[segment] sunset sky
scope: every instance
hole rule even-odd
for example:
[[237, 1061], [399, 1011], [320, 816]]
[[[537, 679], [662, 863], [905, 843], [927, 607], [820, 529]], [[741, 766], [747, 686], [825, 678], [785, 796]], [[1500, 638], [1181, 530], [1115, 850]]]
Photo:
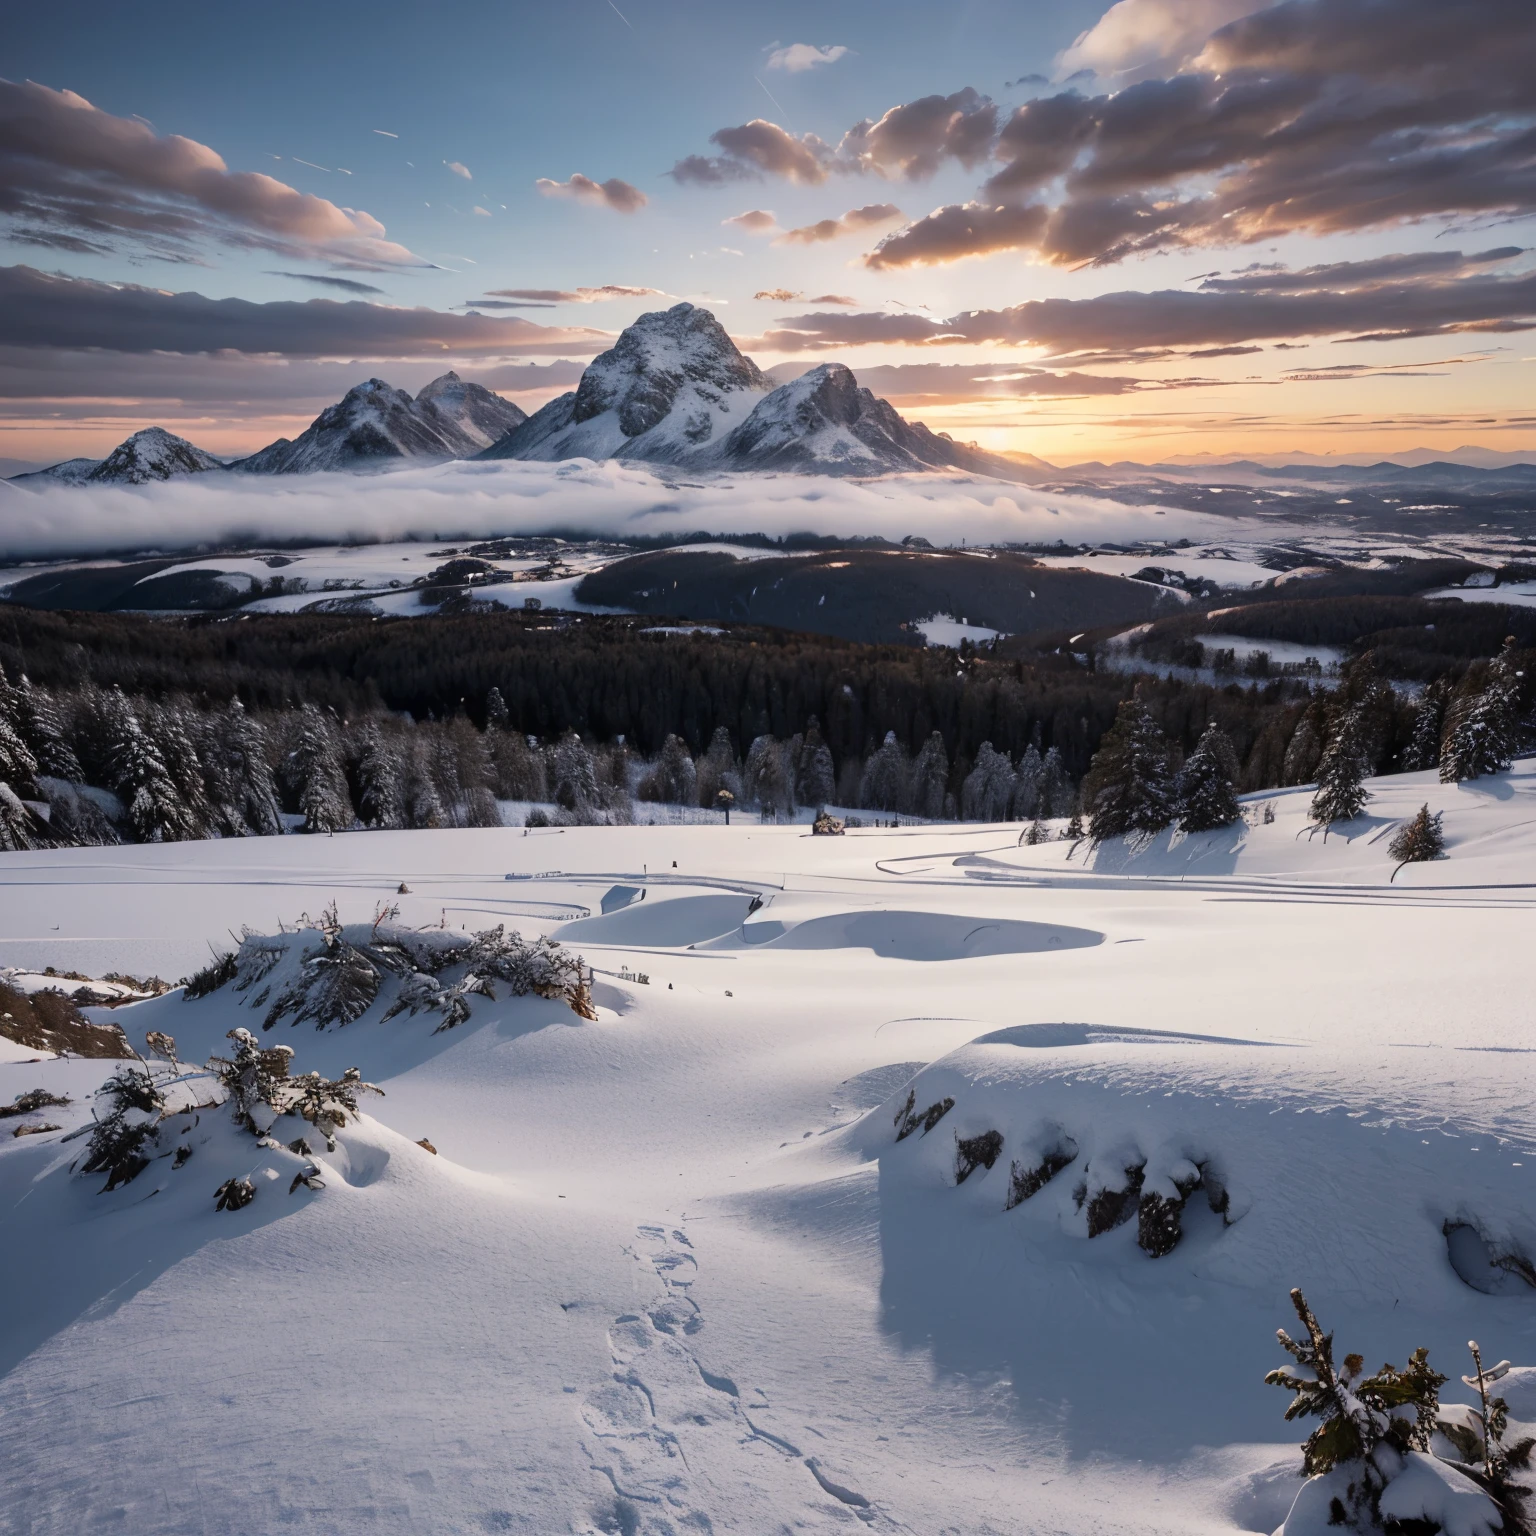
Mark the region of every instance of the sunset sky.
[[743, 349], [779, 374], [834, 356], [910, 416], [985, 445], [1071, 461], [1296, 451], [1371, 455], [1469, 444], [1536, 455], [1536, 105], [1536, 12], [1526, 0], [1120, 0], [1120, 4], [878, 0], [729, 5], [693, 0], [567, 0], [561, 4], [193, 6], [96, 3], [12, 8], [0, 61], [0, 455], [13, 469], [106, 450], [137, 427], [160, 423], [217, 453], [244, 452], [301, 429], [319, 408], [372, 374], [413, 390], [451, 366], [533, 408], [560, 392], [636, 314], [686, 298], [713, 308]]

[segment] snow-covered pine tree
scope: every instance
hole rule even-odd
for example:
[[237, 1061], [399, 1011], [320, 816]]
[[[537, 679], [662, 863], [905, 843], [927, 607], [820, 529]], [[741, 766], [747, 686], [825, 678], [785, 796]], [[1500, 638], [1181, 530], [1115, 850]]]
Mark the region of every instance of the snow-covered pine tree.
[[37, 846], [37, 830], [33, 815], [7, 783], [0, 779], [0, 852], [27, 851]]
[[1317, 776], [1328, 734], [1328, 705], [1323, 696], [1315, 696], [1299, 719], [1285, 751], [1283, 762], [1283, 783], [1288, 786], [1313, 782]]
[[1444, 854], [1444, 838], [1441, 826], [1441, 813], [1430, 814], [1426, 802], [1413, 818], [1401, 826], [1389, 845], [1389, 855], [1397, 864], [1392, 877], [1407, 863], [1429, 861], [1439, 858]]
[[194, 825], [154, 741], [147, 735], [119, 687], [103, 696], [102, 707], [109, 745], [112, 787], [125, 804], [132, 832], [141, 842], [180, 841], [195, 837]]
[[567, 811], [580, 815], [589, 814], [599, 798], [595, 767], [591, 753], [578, 734], [568, 731], [557, 744], [554, 752], [551, 778], [552, 797]]
[[945, 803], [949, 774], [949, 760], [941, 733], [936, 730], [931, 733], [918, 752], [911, 774], [910, 807], [913, 814], [929, 820], [939, 820], [945, 816]]
[[154, 744], [183, 808], [190, 838], [208, 837], [212, 816], [202, 762], [195, 743], [196, 722], [182, 700], [174, 700], [147, 707], [143, 727]]
[[888, 731], [881, 745], [866, 761], [860, 784], [859, 803], [861, 807], [891, 813], [898, 813], [908, 808], [910, 762], [894, 731]]
[[755, 737], [749, 749], [743, 771], [743, 786], [749, 800], [755, 801], [763, 812], [771, 815], [788, 814], [794, 810], [786, 747], [769, 733]]
[[1474, 1411], [1475, 1429], [1469, 1434], [1460, 1426], [1441, 1421], [1437, 1427], [1455, 1444], [1474, 1480], [1492, 1497], [1502, 1518], [1502, 1536], [1531, 1536], [1532, 1527], [1525, 1508], [1532, 1489], [1516, 1481], [1516, 1474], [1530, 1471], [1536, 1440], [1525, 1436], [1513, 1444], [1507, 1443], [1509, 1405], [1501, 1396], [1491, 1395], [1491, 1388], [1511, 1370], [1509, 1360], [1485, 1368], [1479, 1345], [1473, 1339], [1467, 1343], [1474, 1361], [1474, 1374], [1461, 1377], [1464, 1384], [1478, 1393], [1478, 1405]]
[[1449, 693], [1445, 678], [1435, 680], [1425, 687], [1414, 709], [1411, 737], [1402, 759], [1402, 772], [1412, 772], [1439, 766], [1440, 745]]
[[21, 735], [35, 758], [38, 773], [73, 783], [83, 782], [84, 774], [78, 759], [66, 736], [52, 697], [47, 691], [31, 683], [23, 673], [15, 690], [17, 720]]
[[299, 808], [305, 817], [304, 831], [312, 833], [333, 833], [350, 825], [354, 814], [342, 766], [340, 747], [333, 721], [314, 704], [308, 702], [302, 708], [294, 742], [289, 755], [289, 770], [297, 787]]
[[397, 829], [405, 825], [404, 791], [397, 742], [382, 731], [376, 722], [370, 721], [364, 725], [357, 743], [358, 750], [356, 772], [359, 817], [365, 826], [377, 829]]
[[1006, 754], [997, 751], [990, 742], [983, 742], [978, 751], [974, 766], [963, 782], [961, 807], [963, 820], [992, 822], [1007, 820], [1013, 800], [1016, 780], [1012, 765]]
[[248, 1030], [237, 1028], [228, 1032], [226, 1037], [234, 1043], [231, 1057], [212, 1056], [208, 1063], [226, 1092], [235, 1123], [255, 1135], [264, 1135], [275, 1118], [286, 1110], [290, 1085], [290, 1068], [295, 1052], [285, 1044], [264, 1049]]
[[[546, 769], [543, 755], [529, 737], [520, 732], [508, 730], [491, 733], [491, 746], [496, 778], [496, 791], [499, 798], [504, 799], [538, 802], [548, 798]], [[689, 759], [690, 778], [693, 764]]]
[[430, 724], [420, 731], [424, 742], [428, 769], [446, 814], [446, 825], [463, 825], [463, 810], [466, 788], [461, 772], [458, 754], [450, 737], [444, 727]]
[[1013, 811], [1013, 819], [1032, 821], [1051, 812], [1042, 806], [1042, 781], [1044, 769], [1043, 760], [1035, 742], [1031, 741], [1021, 758], [1017, 767]]
[[1060, 835], [1061, 840], [1075, 842], [1081, 841], [1086, 835], [1080, 808], [1074, 804], [1067, 824]]
[[35, 789], [34, 779], [40, 765], [23, 738], [19, 728], [19, 693], [0, 682], [0, 782], [10, 785], [17, 794], [30, 797]]
[[493, 686], [487, 693], [485, 711], [488, 730], [505, 731], [509, 729], [510, 723], [509, 712], [498, 687]]
[[1336, 823], [1350, 820], [1361, 814], [1370, 797], [1364, 782], [1369, 772], [1369, 764], [1361, 737], [1359, 716], [1353, 708], [1346, 708], [1337, 716], [1318, 770], [1318, 788], [1310, 807], [1311, 820], [1326, 829]]
[[233, 697], [218, 719], [225, 760], [236, 787], [237, 796], [234, 807], [251, 835], [270, 836], [281, 834], [282, 826], [277, 789], [269, 756], [266, 729], [247, 712], [238, 697]]
[[835, 776], [832, 756], [822, 737], [816, 716], [809, 719], [794, 769], [794, 791], [797, 804], [820, 808], [833, 800], [835, 792]]
[[642, 779], [641, 797], [678, 805], [693, 805], [697, 803], [696, 769], [684, 741], [674, 734], [668, 734], [655, 763]]
[[1176, 779], [1177, 821], [1181, 829], [1188, 833], [1204, 832], [1229, 825], [1238, 820], [1240, 813], [1234, 787], [1237, 770], [1236, 755], [1229, 738], [1213, 719], [1207, 726], [1194, 750], [1186, 760]]
[[1040, 814], [1047, 818], [1066, 816], [1072, 813], [1077, 803], [1077, 792], [1058, 748], [1053, 746], [1046, 751], [1043, 759], [1040, 782]]
[[1514, 638], [1508, 638], [1499, 657], [1493, 659], [1479, 677], [1476, 671], [1468, 674], [1453, 696], [1446, 711], [1440, 754], [1440, 780], [1447, 783], [1482, 777], [1508, 768], [1518, 746], [1520, 678], [1514, 662]]
[[448, 825], [448, 814], [442, 802], [431, 771], [427, 746], [421, 729], [411, 729], [404, 745], [403, 762], [403, 775], [406, 825], [415, 829], [435, 829]]
[[1135, 697], [1121, 702], [1115, 722], [1103, 738], [1083, 782], [1083, 801], [1089, 812], [1089, 835], [1096, 844], [1114, 836], [1150, 836], [1169, 826], [1174, 816], [1174, 795], [1166, 739], [1141, 700]]
[[729, 732], [723, 725], [715, 729], [708, 747], [696, 764], [696, 785], [700, 806], [716, 810], [719, 792], [723, 789], [730, 793], [734, 800], [740, 800], [742, 788]]

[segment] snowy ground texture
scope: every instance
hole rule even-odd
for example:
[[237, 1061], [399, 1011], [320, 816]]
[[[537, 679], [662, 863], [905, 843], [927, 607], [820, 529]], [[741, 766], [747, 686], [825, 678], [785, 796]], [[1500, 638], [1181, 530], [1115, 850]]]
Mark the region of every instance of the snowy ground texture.
[[[1367, 815], [1324, 838], [1305, 832], [1306, 790], [1250, 798], [1244, 826], [1146, 847], [1018, 846], [1019, 825], [873, 829], [814, 839], [802, 825], [385, 833], [7, 855], [0, 862], [0, 966], [180, 976], [246, 924], [262, 934], [334, 900], [353, 924], [398, 901], [402, 923], [555, 934], [595, 968], [595, 1022], [552, 1000], [470, 997], [470, 1019], [441, 1034], [431, 1012], [383, 1019], [395, 982], [344, 1029], [275, 1026], [233, 985], [190, 1003], [179, 992], [111, 1012], [137, 1042], [159, 1029], [200, 1062], [241, 1025], [332, 1078], [352, 1064], [387, 1093], [313, 1156], [326, 1188], [287, 1190], [302, 1157], [204, 1123], [183, 1168], [164, 1158], [112, 1193], [68, 1171], [103, 1063], [0, 1058], [0, 1104], [40, 1086], [74, 1101], [42, 1112], [59, 1131], [0, 1140], [0, 1530], [23, 1532], [777, 1533], [1274, 1532], [1302, 1484], [1286, 1395], [1262, 1384], [1299, 1284], [1345, 1350], [1400, 1364], [1417, 1344], [1456, 1383], [1472, 1336], [1494, 1357], [1536, 1363], [1536, 1292], [1498, 1258], [1536, 1258], [1536, 1109], [1532, 1109], [1529, 939], [1536, 888], [1536, 763], [1444, 788], [1422, 774], [1377, 781]], [[1143, 1197], [1186, 1193], [1172, 1252], [1149, 1258], [1133, 1198], [1122, 1224], [1088, 1235], [1139, 1178]], [[1390, 830], [1425, 801], [1443, 811], [1449, 857], [1391, 875]], [[258, 1191], [242, 1211], [215, 1212], [214, 1188], [243, 1173]], [[1516, 1417], [1536, 1417], [1536, 1388], [1512, 1376]], [[1070, 1160], [1025, 1199], [1030, 1170]]]

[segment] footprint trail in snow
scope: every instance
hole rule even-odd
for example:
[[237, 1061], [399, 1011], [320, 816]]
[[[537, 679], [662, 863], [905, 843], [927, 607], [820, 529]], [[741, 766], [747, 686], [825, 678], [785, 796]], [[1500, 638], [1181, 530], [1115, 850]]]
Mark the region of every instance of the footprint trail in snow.
[[613, 1374], [581, 1404], [584, 1444], [593, 1466], [612, 1487], [613, 1504], [582, 1532], [619, 1532], [631, 1536], [692, 1536], [696, 1533], [867, 1530], [892, 1533], [907, 1530], [815, 1457], [806, 1457], [796, 1443], [753, 1422], [753, 1413], [770, 1407], [761, 1391], [743, 1392], [731, 1375], [703, 1366], [693, 1347], [706, 1323], [692, 1290], [698, 1271], [697, 1255], [682, 1225], [644, 1225], [628, 1252], [637, 1266], [637, 1294], [652, 1293], [642, 1305], [617, 1317], [608, 1332]]

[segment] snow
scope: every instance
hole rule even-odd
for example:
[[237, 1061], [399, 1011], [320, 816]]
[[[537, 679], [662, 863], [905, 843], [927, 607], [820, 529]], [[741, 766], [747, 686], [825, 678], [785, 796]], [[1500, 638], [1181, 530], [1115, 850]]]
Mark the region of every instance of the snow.
[[[1019, 843], [1020, 825], [869, 828], [839, 838], [756, 824], [385, 833], [7, 854], [0, 858], [0, 963], [184, 975], [245, 924], [266, 934], [333, 899], [351, 923], [397, 901], [405, 924], [553, 932], [596, 968], [596, 1022], [542, 1000], [472, 997], [470, 1020], [440, 1035], [435, 1014], [258, 1033], [262, 1012], [230, 987], [190, 1004], [176, 994], [112, 1011], [136, 1040], [159, 1028], [199, 1062], [241, 1024], [330, 1077], [352, 1064], [387, 1091], [327, 1154], [324, 1191], [288, 1193], [290, 1155], [214, 1135], [176, 1172], [162, 1162], [111, 1195], [67, 1171], [103, 1062], [0, 1062], [0, 1104], [35, 1085], [70, 1094], [52, 1135], [0, 1138], [0, 1227], [13, 1254], [0, 1283], [0, 1504], [18, 1530], [597, 1531], [1274, 1532], [1297, 1498], [1301, 1427], [1283, 1424], [1284, 1394], [1262, 1384], [1299, 1284], [1343, 1349], [1398, 1363], [1419, 1343], [1455, 1384], [1474, 1336], [1494, 1358], [1536, 1361], [1536, 1297], [1474, 1290], [1453, 1268], [1444, 1227], [1472, 1226], [1486, 1253], [1536, 1253], [1536, 1126], [1524, 1057], [1536, 1048], [1527, 984], [1536, 761], [1456, 787], [1423, 774], [1374, 781], [1367, 815], [1327, 836], [1306, 836], [1307, 788], [1248, 797], [1241, 827], [1138, 847]], [[1145, 1189], [1191, 1191], [1176, 1248], [1153, 1260], [1137, 1245], [1138, 1219], [1088, 1237], [1091, 1192], [1123, 1187], [1139, 1158]], [[1443, 813], [1449, 857], [1391, 875], [1390, 831], [1424, 802]], [[1480, 1536], [1474, 1513], [1435, 1464], [1411, 1465], [1391, 1495]], [[249, 1208], [215, 1213], [212, 1190], [230, 1172], [272, 1168]], [[1012, 1172], [1056, 1148], [1074, 1159], [1011, 1210]], [[956, 1184], [958, 1140], [1000, 1134], [999, 1155]], [[954, 1099], [928, 1132], [895, 1138], [909, 1093], [915, 1112]], [[1535, 1371], [1502, 1382], [1518, 1416], [1536, 1402]], [[646, 894], [602, 914], [616, 885]]]
[[923, 636], [926, 644], [957, 649], [962, 641], [968, 639], [974, 644], [986, 643], [999, 637], [1003, 632], [978, 625], [971, 625], [964, 619], [957, 619], [948, 613], [937, 613], [926, 619], [917, 622], [913, 625]]
[[1107, 551], [1094, 551], [1087, 555], [1044, 555], [1038, 557], [1040, 564], [1063, 569], [1082, 569], [1108, 574], [1131, 577], [1151, 566], [1220, 588], [1248, 589], [1275, 580], [1280, 573], [1253, 558], [1258, 551], [1222, 547], [1176, 551], [1161, 549], [1129, 554]]
[[1462, 601], [1492, 603], [1521, 607], [1536, 606], [1536, 582], [1513, 582], [1496, 585], [1469, 582], [1465, 585], [1432, 590], [1421, 594], [1427, 599], [1458, 599]]

